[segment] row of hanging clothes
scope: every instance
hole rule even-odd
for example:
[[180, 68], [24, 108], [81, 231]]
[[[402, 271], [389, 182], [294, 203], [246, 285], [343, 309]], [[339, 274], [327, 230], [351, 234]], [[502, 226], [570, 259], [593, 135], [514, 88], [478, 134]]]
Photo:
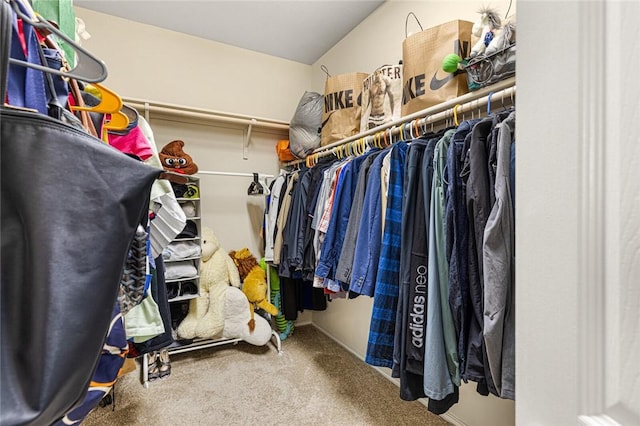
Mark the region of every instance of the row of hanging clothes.
[[[2, 258], [1, 285], [2, 321], [1, 424], [79, 424], [109, 391], [124, 371], [126, 357], [158, 350], [173, 343], [161, 253], [185, 226], [186, 219], [168, 180], [184, 184], [185, 178], [163, 171], [150, 126], [133, 108], [126, 107], [118, 95], [100, 84], [107, 76], [105, 64], [74, 42], [74, 33], [66, 34], [38, 13], [27, 0], [13, 0], [0, 2], [2, 56], [0, 95], [4, 101], [1, 110]], [[53, 2], [34, 2], [33, 6], [51, 7]], [[60, 43], [76, 53], [68, 58]]]
[[[392, 368], [392, 377], [400, 378], [400, 396], [404, 401], [429, 397], [429, 410], [441, 415], [458, 401], [458, 389], [462, 382], [476, 382], [478, 393], [515, 399], [514, 306], [515, 110], [504, 108], [483, 118], [474, 118], [436, 132], [413, 125], [403, 126], [397, 142], [373, 138], [373, 143], [342, 154], [326, 156], [312, 162], [313, 167], [281, 173], [273, 183], [265, 221], [265, 253], [285, 280], [294, 278], [320, 292], [329, 300], [339, 298], [373, 297], [373, 308], [365, 362], [375, 366]], [[295, 304], [288, 306], [292, 317]]]

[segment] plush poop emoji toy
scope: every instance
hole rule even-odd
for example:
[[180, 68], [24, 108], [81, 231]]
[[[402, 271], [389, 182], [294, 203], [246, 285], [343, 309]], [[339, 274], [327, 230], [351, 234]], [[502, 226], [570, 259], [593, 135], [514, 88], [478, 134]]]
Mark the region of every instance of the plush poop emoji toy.
[[192, 157], [183, 150], [184, 142], [180, 140], [174, 140], [163, 147], [159, 153], [159, 155], [162, 165], [165, 170], [177, 173], [191, 175], [197, 173], [198, 169], [197, 164], [193, 161]]

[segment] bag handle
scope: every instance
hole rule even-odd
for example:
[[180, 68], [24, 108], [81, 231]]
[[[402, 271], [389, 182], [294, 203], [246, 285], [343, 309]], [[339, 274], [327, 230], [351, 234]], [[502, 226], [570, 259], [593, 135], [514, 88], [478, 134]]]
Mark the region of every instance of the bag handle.
[[0, 7], [0, 26], [1, 30], [0, 39], [0, 52], [4, 52], [0, 58], [0, 105], [3, 105], [6, 98], [7, 83], [8, 79], [9, 56], [11, 41], [11, 32], [12, 28], [11, 19], [12, 15], [9, 4], [2, 0]]
[[[75, 101], [75, 105], [82, 107], [85, 107], [86, 105], [82, 96], [82, 92], [76, 79], [72, 78], [68, 78], [68, 84], [69, 92]], [[80, 119], [81, 123], [85, 130], [93, 136], [99, 138], [98, 133], [88, 111], [82, 110], [76, 112]], [[60, 51], [62, 49], [47, 35], [44, 39], [44, 43], [48, 48]], [[70, 67], [63, 54], [62, 54], [63, 71], [68, 71]]]
[[408, 21], [410, 16], [413, 16], [415, 20], [420, 28], [421, 31], [424, 31], [422, 26], [416, 15], [415, 16], [414, 12], [409, 12], [406, 18], [405, 23], [405, 38], [409, 37], [408, 36]]
[[[99, 139], [100, 138], [93, 122], [88, 111], [80, 110], [75, 114], [79, 114], [82, 125], [91, 135]], [[82, 92], [78, 84], [77, 80], [73, 79], [69, 79], [69, 85], [70, 93], [73, 97], [77, 106], [85, 107], [86, 105], [82, 96]]]
[[331, 77], [331, 75], [328, 70], [328, 69], [325, 65], [321, 65], [321, 67], [320, 67], [323, 72], [327, 75], [327, 78]]

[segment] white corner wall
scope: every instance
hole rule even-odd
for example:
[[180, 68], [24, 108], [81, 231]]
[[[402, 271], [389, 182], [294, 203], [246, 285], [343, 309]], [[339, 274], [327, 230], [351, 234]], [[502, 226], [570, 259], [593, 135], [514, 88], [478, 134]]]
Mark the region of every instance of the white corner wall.
[[104, 84], [124, 97], [139, 98], [208, 109], [289, 121], [301, 96], [310, 85], [311, 66], [168, 30], [76, 7], [76, 15], [84, 21], [91, 38], [83, 42], [83, 46], [103, 60], [109, 69], [109, 75]]
[[[402, 59], [402, 42], [405, 37], [405, 20], [409, 11], [415, 13], [424, 29], [455, 19], [473, 21], [477, 19], [477, 9], [487, 5], [487, 1], [386, 1], [356, 28], [338, 43], [313, 65], [312, 89], [320, 93], [324, 92], [325, 73], [319, 67], [325, 64], [331, 74], [337, 74], [356, 71], [370, 73], [380, 65], [396, 63]], [[313, 312], [312, 323], [363, 359], [366, 351], [372, 305], [372, 299], [364, 297], [350, 300], [338, 300], [332, 301], [325, 312]], [[476, 393], [474, 383], [460, 387], [460, 402], [445, 415], [446, 419], [459, 425], [478, 426], [509, 426], [515, 424], [515, 405], [512, 401], [502, 400], [493, 396], [483, 397]], [[498, 9], [503, 17], [509, 6], [509, 0], [492, 1], [490, 5]], [[410, 17], [408, 28], [409, 33], [419, 31], [417, 24]], [[514, 0], [509, 15], [515, 14], [516, 5]], [[385, 374], [389, 375], [390, 369], [379, 369]]]
[[[134, 98], [285, 121], [289, 122], [304, 91], [309, 89], [311, 78], [311, 66], [243, 49], [76, 7], [76, 15], [84, 21], [91, 38], [82, 42], [83, 46], [106, 63], [109, 73], [103, 84], [125, 98]], [[185, 140], [185, 151], [191, 155], [201, 170], [275, 174], [280, 170], [274, 146], [277, 140], [288, 138], [288, 132], [276, 132], [253, 129], [247, 160], [243, 159], [243, 145], [246, 127], [179, 118], [156, 117], [152, 113], [150, 122], [158, 148], [175, 139]], [[201, 176], [201, 188], [203, 225], [211, 227], [217, 235], [226, 251], [248, 247], [257, 257], [262, 255], [260, 231], [264, 200], [259, 197], [248, 197], [246, 191], [252, 179], [239, 177]], [[308, 310], [299, 316], [299, 322], [311, 322]]]

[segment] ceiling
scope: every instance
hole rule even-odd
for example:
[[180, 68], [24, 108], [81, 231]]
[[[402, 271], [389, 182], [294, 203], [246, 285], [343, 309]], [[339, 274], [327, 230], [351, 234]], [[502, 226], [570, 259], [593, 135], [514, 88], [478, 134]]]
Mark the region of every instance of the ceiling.
[[73, 0], [76, 6], [183, 33], [311, 65], [382, 4], [385, 0], [333, 0], [247, 1], [243, 0], [229, 1], [194, 1], [190, 0], [170, 1], [139, 0], [135, 1], [113, 0]]

